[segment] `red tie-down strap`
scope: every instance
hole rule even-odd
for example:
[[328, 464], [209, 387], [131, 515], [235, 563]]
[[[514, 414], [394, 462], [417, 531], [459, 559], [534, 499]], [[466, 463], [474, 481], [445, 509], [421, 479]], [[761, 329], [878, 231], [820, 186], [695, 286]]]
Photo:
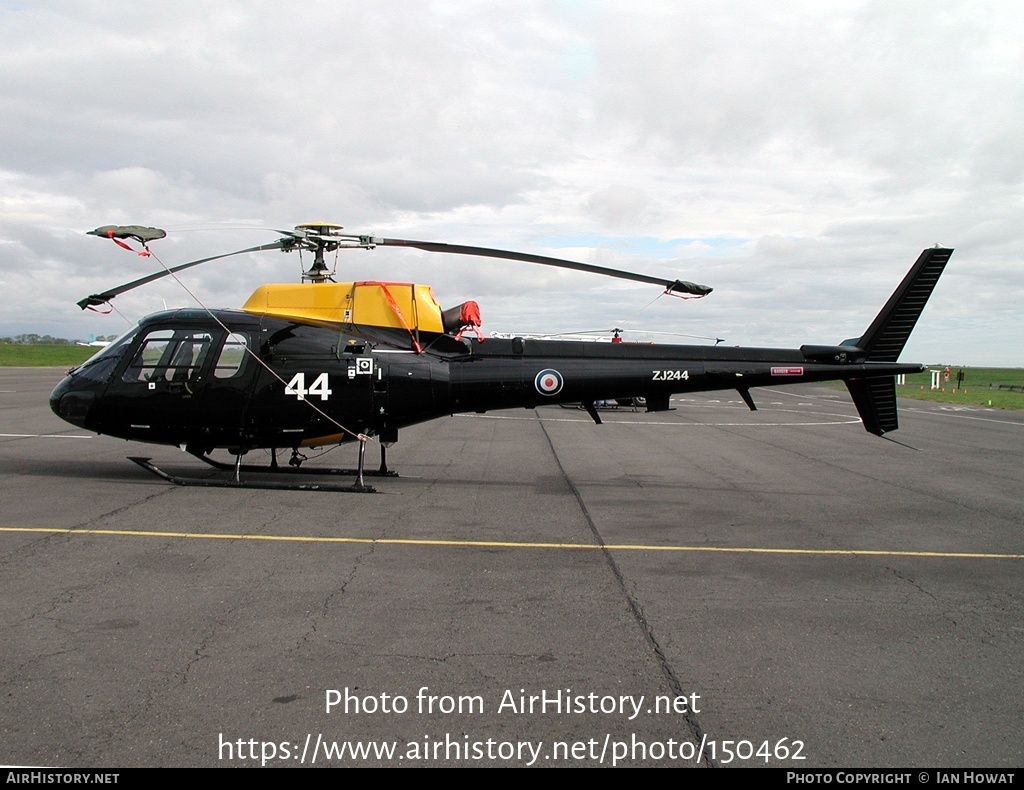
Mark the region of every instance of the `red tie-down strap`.
[[399, 306], [388, 289], [385, 283], [381, 282], [375, 283], [365, 283], [363, 284], [377, 285], [380, 287], [389, 305], [397, 317], [404, 328], [409, 332], [411, 340], [417, 354], [422, 353], [422, 347], [416, 338], [415, 334], [406, 320]]
[[677, 292], [667, 288], [661, 295], [668, 295], [685, 300], [698, 299], [704, 298], [707, 294], [689, 295]]
[[148, 257], [152, 254], [148, 249], [147, 245], [143, 242], [143, 250], [137, 250], [134, 249], [126, 243], [115, 237], [113, 229], [107, 231], [107, 235], [115, 244], [124, 249], [135, 253], [141, 257]]

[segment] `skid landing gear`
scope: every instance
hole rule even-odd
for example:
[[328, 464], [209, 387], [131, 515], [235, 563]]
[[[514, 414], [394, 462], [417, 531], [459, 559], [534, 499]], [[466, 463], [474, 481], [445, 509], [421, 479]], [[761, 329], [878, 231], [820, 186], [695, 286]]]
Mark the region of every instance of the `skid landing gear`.
[[[180, 486], [189, 486], [286, 490], [305, 490], [362, 493], [376, 493], [376, 489], [364, 482], [364, 477], [398, 477], [398, 473], [387, 468], [386, 448], [381, 445], [381, 464], [378, 470], [365, 470], [366, 440], [359, 442], [358, 468], [354, 469], [345, 469], [314, 467], [299, 469], [305, 458], [294, 449], [288, 466], [278, 465], [276, 449], [272, 450], [270, 466], [247, 465], [241, 463], [243, 453], [237, 453], [233, 463], [226, 463], [214, 460], [205, 453], [187, 450], [194, 456], [215, 469], [232, 473], [230, 479], [203, 478], [173, 475], [153, 464], [149, 458], [129, 457], [131, 461], [162, 479]], [[252, 478], [242, 480], [242, 473], [249, 475], [274, 474], [286, 477], [300, 475], [356, 476], [355, 482], [349, 486], [320, 483], [298, 482]]]
[[[371, 486], [361, 485], [344, 486], [316, 483], [305, 483], [263, 480], [238, 480], [233, 479], [195, 478], [170, 474], [151, 463], [149, 458], [129, 457], [130, 460], [160, 478], [180, 486], [190, 486], [254, 489], [320, 491], [366, 493], [376, 493], [376, 489]], [[269, 471], [258, 467], [259, 471]]]
[[[317, 467], [300, 468], [305, 458], [295, 450], [286, 467], [278, 464], [275, 449], [272, 453], [272, 459], [269, 467], [243, 464], [239, 466], [240, 472], [269, 473], [275, 473], [287, 475], [319, 475], [342, 476], [359, 476], [359, 469], [348, 469]], [[381, 449], [381, 464], [378, 470], [363, 470], [363, 476], [380, 477], [400, 477], [399, 472], [387, 468], [386, 455], [386, 449], [382, 444]], [[219, 470], [226, 471], [235, 469], [235, 465], [217, 461], [205, 454], [189, 450], [188, 452], [209, 465]], [[360, 442], [361, 449], [365, 452], [365, 442]]]
[[[294, 474], [307, 458], [297, 450], [292, 450], [292, 457], [288, 459], [288, 467], [278, 466], [278, 451], [270, 450], [270, 465], [269, 469], [265, 466], [243, 465], [242, 471], [271, 471]], [[389, 469], [387, 463], [387, 448], [381, 444], [381, 464], [378, 469], [362, 469], [362, 474], [371, 477], [401, 477], [394, 469]], [[301, 470], [301, 474], [359, 474], [359, 469], [342, 469], [328, 468], [321, 466], [312, 466]], [[187, 451], [217, 469], [230, 469], [232, 465], [213, 460], [210, 456], [194, 452]], [[359, 445], [365, 446], [366, 442]]]

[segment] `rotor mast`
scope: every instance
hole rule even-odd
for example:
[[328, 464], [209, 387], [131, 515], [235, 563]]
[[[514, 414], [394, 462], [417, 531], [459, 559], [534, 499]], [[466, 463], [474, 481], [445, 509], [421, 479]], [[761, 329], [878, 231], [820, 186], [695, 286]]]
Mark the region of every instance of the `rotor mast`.
[[308, 271], [302, 272], [302, 282], [321, 283], [333, 281], [333, 271], [329, 270], [325, 262], [325, 253], [336, 251], [341, 244], [340, 231], [344, 226], [328, 223], [305, 223], [295, 227], [296, 231], [306, 234], [304, 240], [311, 245], [314, 255], [314, 259]]

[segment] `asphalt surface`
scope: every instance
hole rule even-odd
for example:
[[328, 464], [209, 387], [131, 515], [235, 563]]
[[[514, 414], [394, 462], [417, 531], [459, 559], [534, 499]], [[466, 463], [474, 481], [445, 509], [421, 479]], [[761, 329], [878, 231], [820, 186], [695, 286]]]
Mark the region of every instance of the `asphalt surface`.
[[[388, 459], [404, 477], [377, 481], [379, 495], [176, 487], [124, 460], [142, 454], [170, 470], [205, 476], [213, 472], [179, 451], [88, 435], [51, 415], [46, 396], [61, 374], [54, 369], [1, 369], [0, 376], [0, 764], [69, 767], [316, 765], [608, 765], [862, 767], [1012, 767], [1024, 765], [1022, 570], [1024, 566], [1024, 414], [901, 401], [901, 428], [890, 442], [863, 432], [846, 394], [820, 387], [753, 390], [757, 413], [726, 393], [675, 400], [670, 413], [606, 412], [599, 428], [581, 411], [554, 408], [453, 417], [405, 431]], [[308, 464], [351, 466], [355, 450], [343, 446]]]

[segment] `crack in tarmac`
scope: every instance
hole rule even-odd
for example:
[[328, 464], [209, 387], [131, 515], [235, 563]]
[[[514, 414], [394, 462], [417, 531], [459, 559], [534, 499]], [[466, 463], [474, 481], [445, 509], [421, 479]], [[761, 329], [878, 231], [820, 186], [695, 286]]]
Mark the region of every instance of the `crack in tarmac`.
[[[686, 696], [682, 683], [678, 679], [654, 633], [653, 627], [647, 618], [641, 605], [634, 595], [628, 588], [622, 573], [607, 547], [580, 493], [563, 466], [542, 418], [538, 415], [537, 419], [548, 443], [553, 457], [563, 478], [576, 499], [581, 512], [615, 579], [616, 583], [645, 639], [651, 648], [671, 690], [676, 697]], [[684, 716], [695, 743], [702, 743], [706, 736], [702, 726], [696, 715], [688, 709]], [[704, 755], [707, 767], [717, 767], [716, 762], [708, 755]]]
[[895, 568], [888, 568], [894, 577], [909, 584], [920, 592], [928, 596], [934, 601], [938, 601], [937, 597], [911, 578], [901, 575]]

